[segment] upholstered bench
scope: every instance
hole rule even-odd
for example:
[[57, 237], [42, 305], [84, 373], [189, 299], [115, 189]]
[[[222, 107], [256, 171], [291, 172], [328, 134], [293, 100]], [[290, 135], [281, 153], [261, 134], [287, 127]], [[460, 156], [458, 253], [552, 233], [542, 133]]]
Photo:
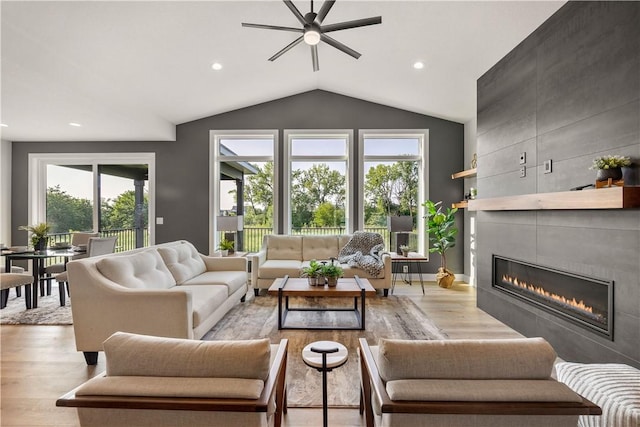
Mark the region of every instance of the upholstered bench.
[[552, 369], [557, 354], [543, 338], [496, 340], [397, 340], [381, 339], [378, 346], [369, 346], [365, 338], [360, 338], [362, 399], [367, 427], [379, 426], [392, 427], [450, 427], [454, 426], [477, 427], [576, 427], [579, 414], [600, 414], [600, 408], [563, 384], [551, 378]]
[[602, 408], [602, 415], [598, 417], [590, 416], [581, 416], [579, 420], [579, 427], [640, 427], [640, 370], [624, 364], [585, 364], [565, 362], [555, 365], [558, 380], [566, 384], [572, 389], [598, 405]]
[[270, 426], [279, 427], [286, 402], [284, 397], [286, 372], [287, 339], [281, 340], [279, 345], [271, 345], [268, 339], [237, 341], [202, 341], [148, 336], [118, 332], [105, 341], [106, 372], [88, 381], [59, 399], [55, 405], [63, 407], [76, 407], [81, 426], [150, 426], [265, 427]]

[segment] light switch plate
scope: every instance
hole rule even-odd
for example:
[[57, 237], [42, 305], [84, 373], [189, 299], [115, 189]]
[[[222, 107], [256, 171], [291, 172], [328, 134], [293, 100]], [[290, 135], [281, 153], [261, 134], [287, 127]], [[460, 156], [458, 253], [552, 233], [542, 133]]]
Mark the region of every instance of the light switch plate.
[[523, 165], [520, 169], [520, 177], [522, 178], [526, 177], [526, 167], [524, 166]]
[[526, 152], [522, 152], [520, 155], [519, 160], [519, 164], [525, 164], [526, 162]]
[[544, 167], [543, 170], [544, 170], [544, 174], [552, 173], [552, 160], [550, 159], [543, 162]]
[[156, 217], [156, 224], [159, 225], [163, 225], [164, 221], [164, 218], [162, 217]]

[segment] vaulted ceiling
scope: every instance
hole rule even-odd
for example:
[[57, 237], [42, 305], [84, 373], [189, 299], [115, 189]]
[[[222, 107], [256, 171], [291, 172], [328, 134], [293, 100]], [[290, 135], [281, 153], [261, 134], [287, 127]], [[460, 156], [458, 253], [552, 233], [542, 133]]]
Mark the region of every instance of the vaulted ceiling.
[[[382, 24], [331, 33], [334, 38], [363, 54], [357, 60], [325, 44], [318, 45], [320, 70], [313, 73], [309, 46], [301, 43], [272, 63], [266, 60], [297, 37], [297, 33], [240, 27], [242, 21], [296, 27], [299, 23], [282, 1], [66, 1], [1, 1], [1, 105], [0, 116], [2, 139], [13, 141], [174, 140], [176, 124], [314, 89], [321, 89], [464, 123], [476, 114], [476, 80], [565, 3], [561, 1], [387, 1], [337, 0], [324, 24], [382, 15]], [[303, 14], [309, 11], [310, 1], [293, 2]], [[425, 64], [421, 71], [412, 67], [417, 60]], [[216, 62], [223, 66], [218, 72], [210, 67]], [[323, 3], [315, 1], [316, 12]]]

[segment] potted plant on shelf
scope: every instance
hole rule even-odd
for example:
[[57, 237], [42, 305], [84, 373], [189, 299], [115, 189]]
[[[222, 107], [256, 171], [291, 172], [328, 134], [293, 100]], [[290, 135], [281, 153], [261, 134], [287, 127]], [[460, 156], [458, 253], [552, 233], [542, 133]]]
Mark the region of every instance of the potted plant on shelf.
[[621, 167], [631, 166], [630, 157], [617, 155], [606, 155], [595, 158], [590, 169], [594, 169], [597, 170], [596, 181], [606, 181], [610, 178], [615, 181], [622, 179], [623, 176]]
[[343, 273], [343, 269], [337, 264], [334, 264], [332, 259], [332, 263], [330, 264], [323, 265], [321, 269], [321, 276], [325, 277], [327, 281], [327, 285], [331, 287], [337, 286], [338, 277], [342, 277]]
[[31, 242], [33, 247], [37, 251], [45, 250], [47, 246], [48, 240], [47, 235], [51, 229], [51, 226], [45, 222], [34, 225], [20, 226], [18, 229], [28, 231], [31, 235]]
[[426, 215], [430, 246], [429, 253], [437, 253], [441, 255], [441, 264], [438, 270], [436, 277], [438, 285], [444, 288], [450, 288], [455, 278], [454, 273], [447, 269], [446, 260], [446, 251], [455, 246], [455, 238], [458, 230], [455, 226], [455, 213], [459, 210], [456, 208], [447, 208], [445, 212], [442, 212], [442, 201], [435, 203], [429, 200], [423, 203], [427, 210]]
[[410, 248], [406, 245], [402, 245], [398, 248], [400, 248], [403, 257], [408, 257]]
[[301, 277], [306, 277], [310, 286], [324, 285], [324, 281], [320, 282], [322, 267], [322, 265], [315, 260], [311, 260], [309, 266], [301, 268]]
[[223, 238], [220, 242], [218, 247], [221, 252], [221, 255], [224, 257], [228, 256], [230, 250], [233, 250], [234, 246], [234, 242]]

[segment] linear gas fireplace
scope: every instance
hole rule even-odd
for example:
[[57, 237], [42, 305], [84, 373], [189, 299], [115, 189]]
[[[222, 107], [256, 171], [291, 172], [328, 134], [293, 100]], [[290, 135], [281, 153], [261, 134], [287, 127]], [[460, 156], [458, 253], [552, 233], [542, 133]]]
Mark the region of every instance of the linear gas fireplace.
[[613, 282], [579, 275], [550, 268], [494, 255], [493, 260], [493, 275], [492, 284], [494, 288], [576, 323], [588, 329], [613, 340]]

